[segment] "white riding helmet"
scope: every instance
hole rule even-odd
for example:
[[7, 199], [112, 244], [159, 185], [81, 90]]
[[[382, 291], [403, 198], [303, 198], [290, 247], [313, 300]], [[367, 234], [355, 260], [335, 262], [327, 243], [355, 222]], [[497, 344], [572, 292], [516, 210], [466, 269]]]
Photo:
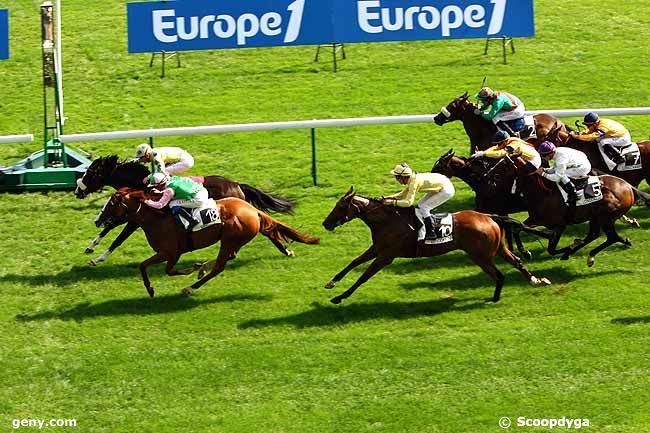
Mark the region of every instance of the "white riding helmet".
[[169, 182], [170, 178], [164, 173], [159, 172], [146, 176], [143, 180], [145, 184], [154, 185], [152, 186], [159, 185], [165, 185]]
[[138, 160], [142, 158], [147, 155], [151, 155], [152, 151], [152, 149], [150, 145], [146, 143], [141, 143], [143, 144], [138, 145], [136, 149], [135, 159]]
[[409, 177], [413, 174], [413, 170], [409, 167], [407, 163], [403, 163], [395, 166], [395, 168], [390, 172], [392, 175], [399, 176]]

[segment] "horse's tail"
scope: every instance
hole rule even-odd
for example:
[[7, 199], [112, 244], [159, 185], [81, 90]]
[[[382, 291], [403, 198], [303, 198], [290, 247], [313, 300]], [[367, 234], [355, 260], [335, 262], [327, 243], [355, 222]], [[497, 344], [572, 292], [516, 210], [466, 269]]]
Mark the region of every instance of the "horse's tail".
[[281, 213], [286, 213], [293, 214], [294, 203], [285, 197], [274, 196], [252, 186], [241, 182], [240, 187], [245, 196], [245, 200], [257, 208], [264, 211], [269, 211], [269, 210]]
[[636, 188], [632, 186], [632, 188], [634, 196], [635, 204], [640, 205], [645, 205], [646, 207], [650, 207], [650, 194], [643, 192]]
[[291, 240], [307, 244], [320, 244], [320, 238], [304, 233], [302, 233], [288, 226], [259, 210], [258, 211], [261, 221], [260, 232], [264, 235], [280, 242], [285, 243]]
[[550, 239], [552, 232], [548, 230], [540, 229], [529, 226], [513, 218], [506, 216], [504, 216], [493, 214], [488, 215], [504, 230], [517, 234], [523, 231], [532, 235], [546, 239]]

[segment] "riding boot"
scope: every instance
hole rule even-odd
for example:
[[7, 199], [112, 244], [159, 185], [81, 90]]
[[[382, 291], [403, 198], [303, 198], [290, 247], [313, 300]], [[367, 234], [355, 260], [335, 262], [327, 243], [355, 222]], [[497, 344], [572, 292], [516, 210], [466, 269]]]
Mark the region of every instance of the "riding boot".
[[578, 199], [576, 189], [574, 183], [570, 181], [566, 183], [559, 183], [563, 190], [567, 193], [568, 203], [569, 219], [572, 220], [575, 213], [576, 203]]
[[512, 137], [518, 137], [518, 133], [513, 130], [509, 124], [505, 121], [498, 121], [496, 125], [498, 128], [506, 132]]
[[[175, 206], [171, 208], [175, 220], [184, 230], [191, 231], [196, 224], [193, 218], [191, 213], [188, 209], [181, 206]], [[186, 220], [187, 226], [183, 223], [182, 219]]]
[[603, 145], [603, 150], [606, 155], [615, 163], [618, 164], [625, 162], [625, 160], [620, 153], [618, 149], [617, 149], [611, 145], [605, 144], [607, 145]]
[[425, 236], [425, 240], [436, 239], [435, 235], [433, 221], [433, 216], [429, 216], [423, 219], [426, 231]]

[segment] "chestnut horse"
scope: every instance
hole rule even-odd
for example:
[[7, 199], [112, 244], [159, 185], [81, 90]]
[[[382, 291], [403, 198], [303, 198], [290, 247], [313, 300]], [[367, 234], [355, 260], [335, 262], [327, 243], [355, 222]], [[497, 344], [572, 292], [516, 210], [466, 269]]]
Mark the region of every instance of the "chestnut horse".
[[[526, 162], [518, 156], [506, 156], [501, 159], [488, 176], [488, 181], [493, 182], [495, 177], [499, 178], [498, 182], [511, 183], [515, 177], [526, 198], [529, 217], [524, 224], [541, 225], [553, 230], [547, 249], [550, 255], [562, 254], [561, 260], [564, 260], [600, 236], [601, 230], [607, 235], [607, 240], [589, 252], [587, 264], [593, 267], [595, 254], [617, 242], [631, 247], [631, 240], [622, 238], [615, 230], [615, 220], [625, 215], [636, 201], [649, 203], [650, 195], [638, 190], [622, 179], [609, 175], [599, 176], [603, 198], [593, 203], [576, 207], [572, 215], [568, 212], [568, 208], [556, 184], [532, 172], [527, 174], [525, 167]], [[570, 246], [560, 249], [555, 249], [566, 226], [589, 221], [589, 231], [585, 239], [578, 239]]]
[[[89, 194], [100, 190], [107, 185], [117, 189], [125, 187], [140, 189], [146, 189], [143, 180], [150, 172], [146, 166], [135, 161], [120, 161], [117, 155], [112, 155], [105, 157], [101, 157], [94, 160], [81, 178], [77, 182], [77, 187], [74, 192], [76, 197], [82, 199]], [[229, 197], [234, 197], [246, 200], [261, 210], [269, 210], [280, 212], [292, 213], [294, 204], [287, 199], [271, 195], [261, 190], [246, 184], [242, 184], [221, 176], [208, 176], [203, 178], [203, 184], [212, 199], [218, 199]], [[110, 246], [108, 250], [97, 258], [89, 261], [89, 265], [95, 265], [106, 260], [110, 254], [124, 242], [138, 228], [135, 224], [127, 224]], [[124, 222], [116, 220], [113, 225], [107, 225], [85, 250], [85, 254], [91, 254], [104, 237], [113, 229]], [[290, 255], [288, 251], [284, 251], [286, 255]]]
[[[440, 126], [453, 121], [459, 120], [463, 123], [466, 133], [470, 139], [470, 153], [474, 153], [478, 150], [484, 150], [492, 146], [491, 141], [497, 129], [493, 122], [484, 118], [480, 115], [473, 113], [479, 107], [469, 100], [469, 94], [466, 92], [452, 101], [447, 106], [442, 108], [440, 113], [434, 116], [434, 122]], [[535, 114], [534, 119], [537, 137], [543, 137], [547, 135], [555, 125], [564, 125], [553, 116], [546, 114]], [[532, 144], [537, 144], [540, 140], [533, 139], [527, 140]]]
[[519, 258], [505, 246], [503, 225], [512, 225], [522, 230], [536, 231], [511, 218], [484, 214], [473, 211], [461, 211], [453, 214], [453, 238], [450, 242], [433, 245], [421, 245], [417, 240], [416, 219], [413, 208], [400, 208], [384, 205], [378, 200], [355, 195], [352, 186], [337, 203], [323, 222], [323, 226], [330, 231], [355, 218], [361, 219], [371, 230], [373, 243], [369, 248], [330, 280], [324, 288], [330, 289], [350, 271], [363, 263], [375, 259], [356, 282], [343, 293], [331, 299], [331, 303], [338, 304], [353, 293], [356, 289], [383, 268], [392, 263], [395, 258], [402, 257], [409, 258], [439, 256], [455, 250], [464, 250], [471, 259], [476, 264], [495, 281], [496, 285], [491, 301], [496, 302], [500, 299], [500, 295], [504, 280], [504, 276], [494, 264], [494, 258], [497, 254], [519, 270], [524, 277], [533, 285], [551, 284], [546, 278], [537, 278], [528, 271]]
[[211, 268], [207, 275], [199, 274], [200, 279], [190, 286], [184, 288], [182, 292], [188, 295], [224, 270], [227, 262], [235, 258], [239, 249], [249, 242], [259, 233], [278, 243], [292, 240], [308, 244], [318, 244], [321, 239], [297, 231], [266, 214], [245, 201], [237, 198], [226, 198], [216, 201], [222, 223], [213, 225], [199, 231], [189, 234], [176, 223], [170, 212], [153, 209], [142, 202], [149, 197], [142, 191], [123, 188], [113, 194], [95, 223], [99, 226], [109, 219], [124, 218], [142, 228], [150, 245], [156, 253], [139, 265], [145, 287], [150, 296], [154, 296], [154, 289], [151, 285], [146, 270], [152, 264], [166, 262], [166, 272], [169, 276], [188, 275], [202, 267], [196, 264], [190, 268], [179, 270], [174, 267], [183, 253], [207, 247], [221, 241], [220, 249], [216, 260], [210, 262]]

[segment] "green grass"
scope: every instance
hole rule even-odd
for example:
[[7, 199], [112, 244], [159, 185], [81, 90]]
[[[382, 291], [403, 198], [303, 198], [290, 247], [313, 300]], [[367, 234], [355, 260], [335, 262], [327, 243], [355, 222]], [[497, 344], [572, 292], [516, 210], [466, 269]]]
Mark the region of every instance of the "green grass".
[[[650, 310], [647, 293], [650, 210], [633, 209], [644, 229], [619, 228], [634, 241], [632, 250], [613, 246], [597, 256], [595, 268], [586, 268], [586, 251], [566, 262], [549, 258], [535, 241], [528, 242], [536, 256], [529, 269], [554, 281], [551, 287], [531, 288], [507, 263], [497, 263], [507, 278], [500, 304], [484, 304], [494, 288], [490, 280], [461, 253], [414, 261], [399, 260], [373, 278], [340, 306], [329, 305], [328, 299], [348, 287], [362, 272], [354, 271], [329, 293], [322, 286], [370, 243], [369, 231], [357, 220], [330, 234], [319, 225], [337, 200], [352, 183], [360, 193], [377, 196], [400, 189], [386, 172], [403, 160], [423, 172], [450, 146], [465, 154], [469, 146], [460, 124], [438, 127], [432, 124], [322, 129], [318, 131], [319, 188], [311, 186], [309, 130], [162, 138], [156, 145], [181, 145], [192, 152], [197, 162], [193, 174], [219, 174], [294, 198], [299, 204], [295, 217], [279, 216], [283, 221], [322, 238], [322, 246], [295, 245], [296, 259], [282, 258], [266, 239], [255, 239], [224, 272], [187, 299], [178, 295], [190, 277], [167, 278], [159, 265], [152, 272], [157, 298], [148, 299], [137, 266], [152, 253], [140, 231], [102, 265], [88, 268], [83, 250], [97, 232], [91, 223], [111, 191], [81, 201], [64, 192], [0, 195], [3, 235], [0, 265], [0, 384], [0, 431], [11, 431], [13, 418], [77, 418], [78, 427], [51, 431], [104, 432], [449, 432], [495, 433], [500, 416], [540, 418], [589, 418], [592, 432], [650, 432]], [[63, 3], [66, 133], [254, 122], [430, 113], [465, 91], [475, 92], [485, 74], [494, 87], [508, 89], [522, 98], [530, 109], [647, 106], [650, 99], [650, 15], [645, 1], [535, 1], [537, 37], [515, 40], [517, 52], [505, 66], [496, 47], [485, 57], [481, 40], [348, 45], [339, 73], [333, 74], [327, 59], [313, 64], [314, 46], [182, 53], [183, 68], [170, 67], [164, 80], [146, 55], [126, 55], [125, 3], [71, 0]], [[3, 5], [11, 10], [11, 60], [1, 63], [0, 131], [4, 134], [33, 133], [42, 139], [38, 0], [9, 0]], [[97, 156], [115, 153], [130, 158], [138, 141], [82, 142], [81, 147]], [[0, 148], [0, 164], [7, 165], [39, 148], [38, 142]], [[648, 139], [650, 124], [647, 116], [619, 117], [636, 139]], [[473, 206], [469, 189], [456, 181], [458, 195], [443, 208], [449, 211]], [[184, 256], [183, 263], [216, 257], [215, 247]], [[566, 238], [586, 232], [578, 226]], [[511, 431], [548, 431], [514, 427]]]

